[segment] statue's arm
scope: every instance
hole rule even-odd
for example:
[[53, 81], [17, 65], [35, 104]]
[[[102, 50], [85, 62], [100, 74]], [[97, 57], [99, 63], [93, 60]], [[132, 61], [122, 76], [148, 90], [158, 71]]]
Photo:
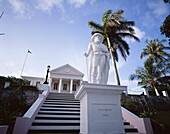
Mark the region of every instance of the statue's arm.
[[92, 44], [90, 43], [88, 47], [87, 53], [83, 54], [86, 56], [84, 57], [88, 57], [90, 53], [92, 50]]

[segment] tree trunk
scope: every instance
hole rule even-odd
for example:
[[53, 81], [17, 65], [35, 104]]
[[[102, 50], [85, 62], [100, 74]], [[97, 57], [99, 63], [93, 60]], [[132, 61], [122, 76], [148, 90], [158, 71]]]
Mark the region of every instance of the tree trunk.
[[115, 79], [117, 85], [120, 85], [120, 81], [117, 68], [116, 62], [111, 50], [111, 47], [109, 38], [107, 35], [107, 40], [109, 48], [109, 50], [111, 55], [113, 66], [114, 73]]

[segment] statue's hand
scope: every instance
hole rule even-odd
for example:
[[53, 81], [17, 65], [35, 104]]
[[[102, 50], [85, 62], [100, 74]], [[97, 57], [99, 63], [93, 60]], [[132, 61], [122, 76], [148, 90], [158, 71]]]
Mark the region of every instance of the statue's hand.
[[83, 56], [88, 57], [88, 54], [86, 53], [83, 54], [85, 55]]

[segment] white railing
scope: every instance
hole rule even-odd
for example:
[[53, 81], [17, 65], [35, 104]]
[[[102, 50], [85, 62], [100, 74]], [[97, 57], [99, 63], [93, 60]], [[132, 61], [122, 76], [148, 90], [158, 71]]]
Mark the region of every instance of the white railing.
[[8, 125], [1, 125], [0, 128], [0, 134], [6, 134], [7, 133]]
[[126, 109], [122, 107], [121, 106], [122, 111], [122, 115], [124, 119], [125, 120], [129, 122], [130, 122], [130, 124], [134, 126], [134, 127], [138, 129], [138, 133], [139, 132], [143, 134], [153, 134], [153, 131], [151, 123], [149, 118], [140, 118], [131, 112]]
[[48, 89], [50, 88], [45, 85], [46, 89], [44, 88], [43, 88], [44, 90], [42, 94], [41, 95], [40, 93], [38, 98], [34, 103], [24, 115], [23, 117], [17, 117], [14, 128], [13, 133], [14, 134], [27, 134], [28, 131], [32, 123], [40, 109], [42, 105], [46, 99], [48, 95], [50, 90]]

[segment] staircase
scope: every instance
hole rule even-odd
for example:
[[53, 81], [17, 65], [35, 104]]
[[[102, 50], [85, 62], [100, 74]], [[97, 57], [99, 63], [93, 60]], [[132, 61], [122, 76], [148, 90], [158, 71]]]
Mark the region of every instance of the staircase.
[[[43, 104], [38, 114], [32, 124], [28, 132], [28, 134], [49, 134], [53, 133], [57, 134], [79, 134], [80, 128], [80, 103], [79, 101], [74, 99], [74, 95], [73, 94], [63, 93], [50, 93], [47, 98], [45, 102]], [[126, 133], [129, 134], [137, 134], [138, 132], [138, 130], [132, 126], [131, 126], [129, 122], [124, 122], [125, 130]]]

